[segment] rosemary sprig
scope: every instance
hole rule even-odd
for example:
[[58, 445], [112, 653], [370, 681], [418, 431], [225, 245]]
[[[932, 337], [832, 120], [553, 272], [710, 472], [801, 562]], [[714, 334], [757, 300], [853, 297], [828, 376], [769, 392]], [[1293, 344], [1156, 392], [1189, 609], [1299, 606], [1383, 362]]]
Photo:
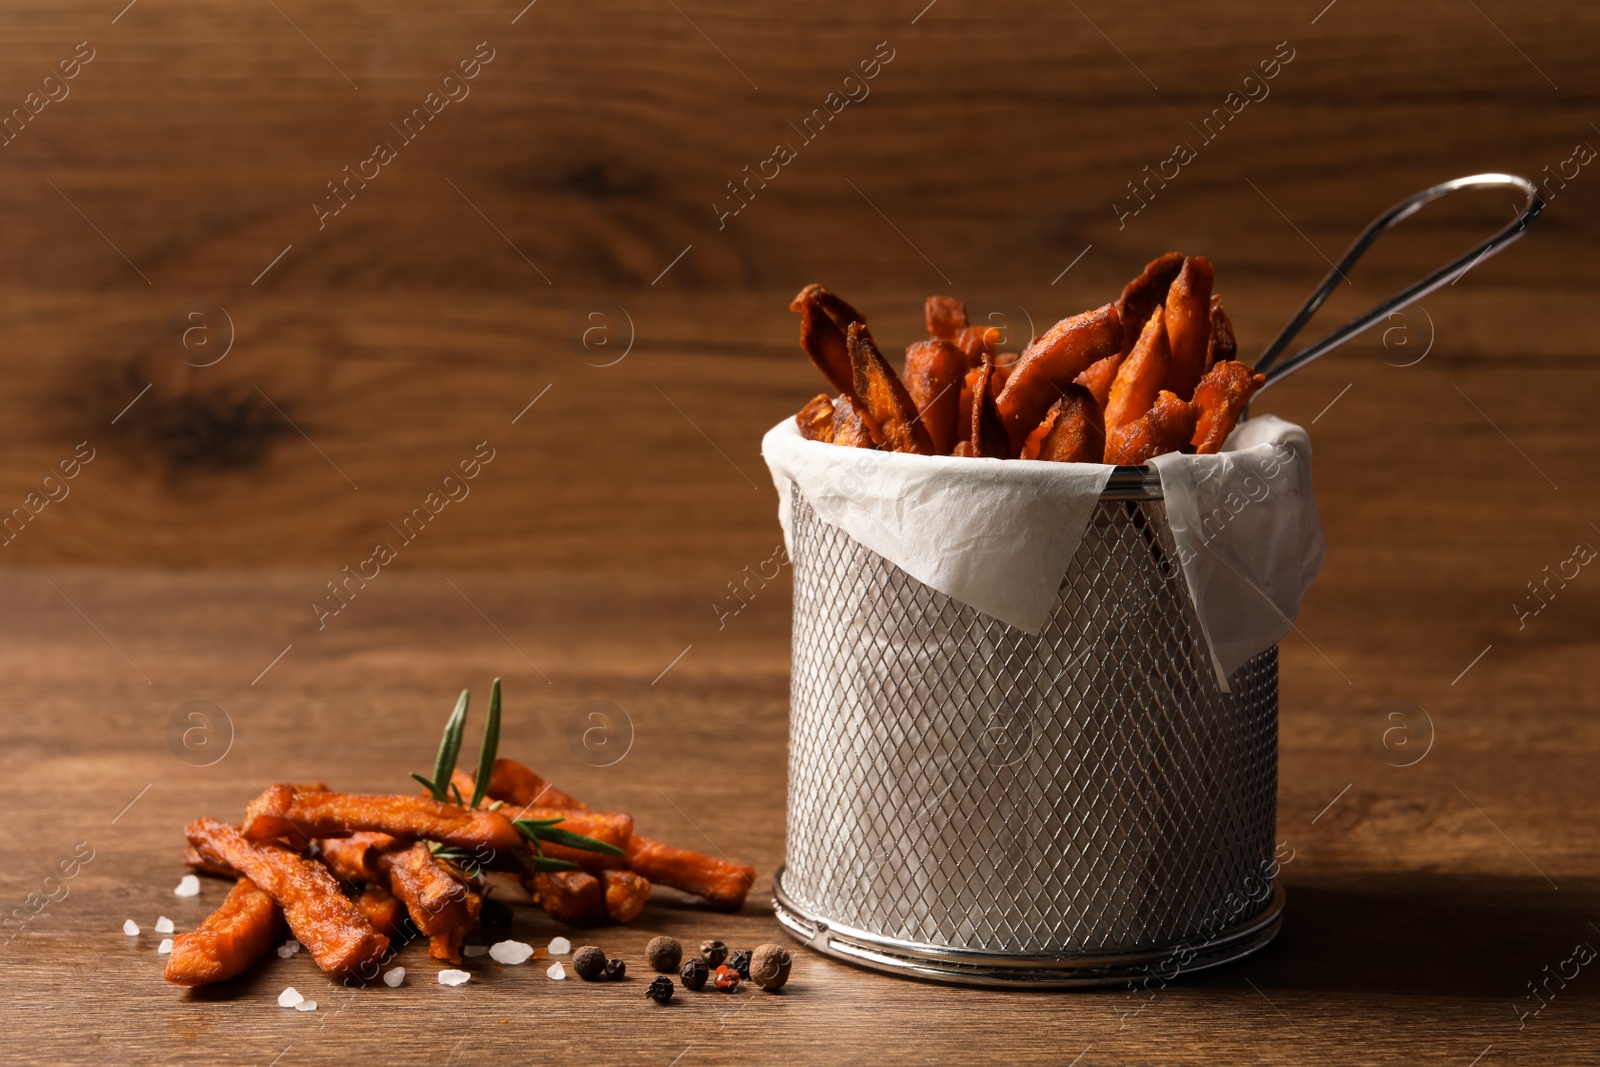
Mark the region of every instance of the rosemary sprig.
[[463, 688], [453, 712], [447, 722], [437, 755], [432, 781], [412, 771], [411, 776], [428, 788], [435, 800], [444, 803], [449, 803], [449, 788], [458, 757], [465, 725], [470, 694]]
[[606, 842], [556, 827], [563, 819], [558, 818], [552, 820], [514, 819], [515, 827], [542, 853], [538, 843], [546, 842], [584, 851], [619, 857], [625, 855], [623, 850]]
[[486, 796], [496, 758], [500, 732], [501, 712], [501, 681], [496, 677], [492, 683], [486, 722], [479, 757], [472, 800], [468, 807], [476, 808]]
[[[502, 712], [501, 680], [497, 677], [493, 682], [470, 804], [452, 781], [463, 737], [470, 694], [464, 688], [445, 727], [431, 780], [414, 772], [410, 775], [426, 787], [435, 800], [448, 804], [453, 793], [455, 803], [474, 810], [485, 800], [498, 750]], [[532, 870], [542, 872], [576, 870], [578, 865], [569, 861], [544, 856], [541, 841], [578, 850], [613, 856], [624, 856], [623, 850], [608, 843], [558, 827], [564, 820], [559, 817], [548, 819], [513, 819], [520, 834], [531, 844], [533, 856], [524, 858]], [[469, 853], [434, 843], [430, 846], [436, 857], [449, 862], [472, 858]], [[490, 810], [499, 810], [503, 803], [496, 801], [489, 805]]]

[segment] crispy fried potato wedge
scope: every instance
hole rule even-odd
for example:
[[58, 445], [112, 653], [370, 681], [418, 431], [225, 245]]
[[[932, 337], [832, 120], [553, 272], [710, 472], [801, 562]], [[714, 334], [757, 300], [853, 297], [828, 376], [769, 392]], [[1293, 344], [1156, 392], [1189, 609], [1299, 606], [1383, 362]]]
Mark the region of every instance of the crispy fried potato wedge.
[[294, 935], [324, 972], [341, 976], [379, 960], [388, 949], [389, 939], [375, 930], [353, 903], [344, 896], [336, 879], [325, 867], [274, 844], [247, 840], [237, 829], [214, 819], [204, 818], [191, 822], [185, 830], [189, 841], [210, 861], [236, 869], [279, 904]]
[[1138, 418], [1151, 406], [1168, 375], [1170, 352], [1165, 326], [1165, 308], [1157, 307], [1146, 322], [1132, 351], [1124, 358], [1113, 382], [1104, 411], [1104, 427], [1108, 438], [1122, 425]]
[[848, 333], [849, 353], [854, 375], [854, 395], [860, 399], [868, 419], [868, 430], [877, 429], [873, 439], [880, 445], [894, 451], [930, 455], [934, 453], [932, 440], [926, 427], [922, 425], [916, 406], [906, 389], [877, 348], [863, 323], [851, 324]]
[[1168, 252], [1149, 262], [1140, 274], [1125, 287], [1116, 305], [1126, 330], [1120, 354], [1126, 356], [1132, 349], [1138, 338], [1137, 331], [1148, 321], [1155, 308], [1164, 306], [1170, 286], [1179, 274], [1185, 259], [1182, 253]]
[[860, 322], [865, 330], [865, 316], [835, 294], [820, 285], [813, 284], [805, 287], [791, 302], [790, 310], [801, 313], [800, 345], [833, 388], [840, 393], [853, 396], [854, 390], [852, 371], [847, 342], [847, 331], [852, 324]]
[[958, 415], [961, 386], [967, 370], [965, 354], [948, 341], [936, 339], [914, 343], [906, 351], [904, 384], [931, 439], [934, 454], [948, 455], [959, 435]]
[[1210, 299], [1212, 294], [1214, 271], [1210, 262], [1202, 257], [1188, 257], [1168, 291], [1165, 305], [1167, 333], [1171, 356], [1165, 388], [1185, 401], [1191, 398], [1195, 387], [1205, 370], [1206, 358], [1212, 332]]
[[1062, 462], [1102, 463], [1105, 450], [1105, 437], [1100, 408], [1092, 394], [1085, 386], [1073, 383], [1066, 386], [1065, 393], [1052, 407], [1024, 445], [1020, 458]]
[[996, 396], [997, 408], [1011, 441], [1011, 452], [1015, 454], [1068, 384], [1091, 365], [1120, 350], [1123, 339], [1123, 326], [1114, 305], [1108, 305], [1058, 322], [1023, 353], [1006, 380], [1005, 388]]
[[174, 936], [164, 975], [166, 981], [190, 987], [223, 981], [242, 973], [268, 952], [275, 940], [281, 920], [278, 907], [270, 895], [258, 888], [247, 878], [241, 877], [220, 906], [194, 930]]
[[1013, 455], [1010, 439], [994, 399], [993, 386], [995, 374], [995, 364], [992, 356], [985, 355], [972, 390], [970, 438], [970, 455], [979, 458], [1009, 458]]
[[1193, 435], [1199, 411], [1197, 406], [1163, 389], [1149, 410], [1136, 420], [1122, 424], [1108, 436], [1105, 463], [1138, 466], [1156, 456], [1179, 450], [1188, 444]]
[[819, 394], [806, 404], [795, 417], [797, 425], [803, 437], [807, 439], [827, 443], [832, 441], [833, 435], [834, 412], [832, 399], [825, 394]]
[[1227, 437], [1235, 427], [1251, 396], [1266, 383], [1265, 376], [1253, 372], [1243, 364], [1235, 361], [1224, 361], [1216, 364], [1201, 380], [1194, 392], [1194, 403], [1200, 414], [1191, 442], [1198, 454], [1214, 454], [1220, 451]]
[[832, 443], [839, 446], [872, 449], [879, 448], [873, 436], [873, 430], [864, 414], [847, 395], [842, 394], [834, 400], [834, 420], [832, 432]]
[[934, 295], [926, 298], [925, 305], [925, 321], [930, 338], [951, 341], [964, 329], [969, 325], [968, 313], [964, 302], [954, 297]]
[[1224, 309], [1221, 297], [1213, 292], [1210, 301], [1210, 324], [1211, 330], [1206, 359], [1207, 372], [1218, 363], [1235, 360], [1237, 355], [1237, 344], [1232, 324]]

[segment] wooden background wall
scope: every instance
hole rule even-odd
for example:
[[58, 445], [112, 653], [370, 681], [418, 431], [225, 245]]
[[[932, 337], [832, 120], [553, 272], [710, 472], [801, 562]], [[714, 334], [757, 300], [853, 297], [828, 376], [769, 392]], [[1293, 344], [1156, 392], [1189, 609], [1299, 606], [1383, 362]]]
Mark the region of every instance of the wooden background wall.
[[[914, 339], [923, 295], [945, 290], [1034, 327], [1108, 299], [1148, 257], [1172, 247], [1213, 257], [1246, 352], [1256, 353], [1365, 221], [1400, 196], [1457, 174], [1501, 168], [1539, 177], [1599, 140], [1594, 5], [1467, 0], [1169, 4], [908, 2], [757, 5], [688, 0], [454, 4], [30, 2], [0, 13], [0, 108], [19, 106], [84, 41], [95, 57], [0, 150], [0, 510], [16, 506], [83, 440], [96, 459], [0, 553], [0, 563], [321, 568], [357, 561], [484, 439], [497, 458], [408, 552], [408, 566], [728, 574], [768, 553], [778, 534], [758, 437], [817, 390], [785, 302], [802, 283], [821, 280], [866, 308], [889, 342]], [[1381, 336], [1376, 331], [1275, 391], [1263, 407], [1308, 423], [1338, 395], [1313, 428], [1332, 572], [1359, 584], [1367, 566], [1405, 551], [1416, 582], [1457, 582], [1491, 552], [1535, 563], [1586, 528], [1572, 517], [1600, 483], [1587, 450], [1600, 386], [1586, 314], [1593, 301], [1600, 167], [1588, 165], [1556, 192], [1536, 231]], [[1506, 196], [1414, 221], [1334, 300], [1323, 326], [1441, 261], [1510, 214]], [[1142, 212], [1120, 227], [1112, 205], [1258, 66], [1286, 48], [1295, 58]], [[495, 57], [411, 144], [390, 130], [483, 41]], [[888, 50], [894, 57], [811, 144], [792, 129], [863, 61]], [[398, 155], [322, 230], [313, 205], [384, 139]], [[715, 204], [782, 141], [798, 156], [720, 229]], [[185, 351], [173, 326], [199, 301], [209, 315]]]

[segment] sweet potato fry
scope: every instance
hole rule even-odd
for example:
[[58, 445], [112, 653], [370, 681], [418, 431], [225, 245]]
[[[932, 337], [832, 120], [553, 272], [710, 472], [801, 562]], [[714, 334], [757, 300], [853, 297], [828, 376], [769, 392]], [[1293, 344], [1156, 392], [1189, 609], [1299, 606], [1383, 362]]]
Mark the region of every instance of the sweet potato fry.
[[1202, 257], [1188, 257], [1167, 293], [1165, 308], [1167, 334], [1170, 347], [1171, 359], [1164, 388], [1188, 401], [1205, 369], [1206, 357], [1212, 332], [1210, 301], [1215, 273], [1210, 262]]
[[834, 419], [832, 433], [832, 443], [845, 447], [877, 449], [872, 430], [862, 411], [846, 395], [842, 394], [834, 400]]
[[1137, 331], [1148, 321], [1155, 308], [1164, 306], [1170, 287], [1182, 268], [1185, 257], [1179, 252], [1170, 252], [1160, 256], [1148, 263], [1140, 274], [1126, 286], [1116, 304], [1125, 331], [1120, 355], [1127, 356], [1138, 339]]
[[926, 298], [925, 305], [925, 321], [930, 338], [951, 341], [956, 337], [958, 333], [969, 325], [968, 313], [964, 302], [954, 297], [933, 295]]
[[546, 808], [587, 810], [587, 805], [549, 783], [534, 771], [514, 759], [498, 758], [494, 764], [487, 792], [488, 797], [521, 807], [534, 806]]
[[1161, 390], [1150, 410], [1139, 418], [1121, 425], [1108, 436], [1106, 463], [1137, 466], [1156, 456], [1175, 451], [1188, 444], [1194, 433], [1199, 410], [1195, 405], [1166, 390]]
[[655, 884], [663, 885], [699, 896], [723, 909], [736, 910], [742, 907], [756, 877], [755, 868], [634, 836], [627, 845], [627, 856], [631, 869]]
[[554, 918], [560, 921], [580, 925], [592, 925], [604, 923], [608, 918], [605, 890], [598, 877], [585, 871], [567, 871], [525, 875], [522, 882], [530, 894]]
[[209, 861], [233, 867], [278, 902], [293, 933], [325, 972], [341, 975], [380, 958], [388, 948], [388, 938], [374, 930], [355, 905], [342, 894], [336, 879], [326, 868], [278, 846], [249, 841], [237, 829], [214, 819], [204, 818], [190, 823], [186, 830], [189, 840]]
[[247, 807], [244, 836], [257, 841], [294, 835], [310, 838], [345, 837], [359, 831], [376, 831], [403, 838], [432, 840], [467, 849], [513, 852], [524, 847], [522, 837], [504, 814], [440, 803], [425, 796], [299, 793], [292, 786], [273, 785]]
[[[473, 924], [468, 898], [471, 889], [451, 874], [434, 859], [427, 845], [420, 842], [406, 849], [383, 854], [381, 862], [388, 875], [390, 890], [404, 905], [414, 924], [422, 934], [431, 938], [463, 930]], [[459, 954], [451, 961], [459, 962]]]
[[838, 393], [855, 396], [850, 358], [845, 333], [853, 323], [860, 323], [865, 330], [866, 319], [861, 313], [823, 286], [814, 284], [804, 287], [791, 303], [790, 310], [801, 313], [800, 345]]
[[[632, 834], [633, 820], [629, 814], [597, 812], [585, 809], [556, 809], [533, 806], [521, 807], [509, 804], [503, 810], [510, 818], [540, 820], [561, 819], [556, 828], [587, 836], [623, 850]], [[627, 865], [625, 858], [577, 849], [541, 840], [540, 846], [545, 856], [575, 863], [585, 870], [593, 872], [609, 869], [624, 869]]]
[[945, 339], [916, 342], [907, 348], [904, 379], [906, 388], [932, 441], [934, 454], [948, 455], [958, 437], [958, 414], [961, 384], [967, 370], [965, 355]]
[[1109, 400], [1111, 389], [1118, 371], [1125, 357], [1119, 352], [1096, 362], [1079, 375], [1074, 381], [1088, 389], [1103, 412]]
[[219, 878], [236, 879], [240, 876], [238, 872], [227, 866], [209, 861], [192, 845], [186, 845], [184, 861], [186, 866], [199, 873]]
[[266, 954], [276, 939], [280, 923], [279, 909], [271, 896], [254, 885], [249, 879], [240, 877], [224, 902], [193, 931], [175, 935], [165, 971], [165, 980], [181, 986], [196, 986], [223, 981], [241, 973]]
[[1213, 454], [1219, 452], [1248, 403], [1251, 395], [1265, 384], [1265, 376], [1255, 373], [1237, 361], [1224, 361], [1216, 364], [1201, 380], [1194, 392], [1194, 404], [1199, 410], [1199, 417], [1191, 442], [1199, 454]]
[[869, 429], [877, 429], [874, 441], [894, 451], [933, 455], [933, 444], [927, 428], [922, 425], [917, 408], [906, 389], [877, 348], [863, 323], [851, 324], [848, 333], [849, 355], [854, 375], [854, 395], [860, 399], [866, 414]]
[[1105, 437], [1100, 409], [1093, 396], [1084, 386], [1074, 383], [1067, 386], [1064, 396], [1053, 405], [1040, 425], [1029, 437], [1020, 458], [1062, 462], [1102, 463], [1105, 450]]
[[968, 326], [959, 331], [952, 342], [966, 355], [968, 368], [974, 368], [980, 365], [984, 354], [995, 355], [999, 345], [1003, 339], [1003, 331], [994, 326]]
[[985, 355], [971, 387], [971, 409], [969, 435], [969, 455], [978, 458], [1010, 458], [1013, 453], [1005, 426], [998, 411], [994, 397], [995, 364], [992, 356]]
[[1210, 301], [1210, 326], [1211, 330], [1206, 359], [1207, 372], [1217, 363], [1236, 360], [1237, 344], [1232, 324], [1223, 307], [1223, 303], [1220, 296], [1213, 292]]
[[381, 885], [366, 885], [355, 899], [357, 907], [377, 931], [392, 938], [398, 935], [401, 923], [407, 913], [401, 901]]
[[1152, 405], [1168, 374], [1170, 359], [1170, 351], [1165, 328], [1165, 310], [1158, 306], [1141, 329], [1138, 341], [1119, 367], [1104, 409], [1104, 428], [1108, 438], [1123, 424], [1138, 418]]
[[605, 870], [599, 876], [603, 889], [607, 915], [613, 922], [629, 923], [641, 913], [650, 896], [650, 882], [639, 874], [626, 870]]
[[469, 888], [466, 897], [467, 921], [446, 931], [430, 936], [429, 957], [444, 960], [454, 963], [461, 963], [461, 947], [466, 937], [479, 930], [483, 898], [481, 894]]
[[825, 394], [819, 394], [806, 404], [795, 417], [797, 425], [804, 438], [827, 443], [832, 441], [834, 416], [833, 401]]
[[1011, 442], [1012, 454], [1016, 453], [1067, 385], [1092, 364], [1118, 351], [1123, 341], [1123, 327], [1115, 307], [1108, 304], [1098, 309], [1058, 322], [1024, 352], [995, 401]]
[[370, 832], [358, 832], [346, 838], [323, 838], [316, 843], [325, 865], [341, 879], [354, 885], [381, 884], [387, 881], [378, 861], [381, 853], [394, 849], [398, 843], [395, 838], [387, 834]]

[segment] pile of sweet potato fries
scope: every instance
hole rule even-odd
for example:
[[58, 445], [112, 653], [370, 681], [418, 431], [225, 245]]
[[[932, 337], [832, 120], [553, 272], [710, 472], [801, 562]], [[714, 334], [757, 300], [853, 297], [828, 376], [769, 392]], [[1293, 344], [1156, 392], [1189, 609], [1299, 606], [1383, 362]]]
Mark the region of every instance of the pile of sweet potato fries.
[[1001, 330], [970, 324], [964, 303], [951, 296], [928, 296], [924, 312], [930, 338], [907, 347], [903, 376], [897, 376], [880, 351], [861, 313], [822, 285], [807, 285], [790, 305], [801, 316], [800, 345], [839, 395], [814, 397], [795, 417], [804, 437], [838, 445], [924, 454], [1136, 465], [1168, 452], [1217, 453], [1264, 378], [1237, 361], [1233, 330], [1219, 297], [1213, 293], [1213, 267], [1206, 259], [1173, 252], [1152, 260], [1115, 303], [1060, 321], [1019, 354], [997, 352]]
[[685, 891], [730, 911], [742, 907], [756, 870], [635, 835], [630, 814], [593, 811], [519, 762], [497, 758], [501, 686], [495, 681], [476, 775], [455, 769], [469, 696], [463, 692], [445, 732], [432, 780], [421, 777], [429, 795], [336, 793], [321, 785], [274, 785], [249, 804], [240, 826], [205, 817], [188, 824], [186, 862], [197, 871], [237, 881], [224, 903], [192, 932], [175, 936], [165, 975], [169, 982], [192, 987], [232, 978], [266, 955], [280, 933], [280, 917], [324, 972], [370, 982], [408, 935], [427, 937], [431, 957], [460, 964], [462, 941], [478, 932], [485, 903], [484, 872], [512, 873], [550, 916], [573, 925], [631, 921], [642, 911], [654, 883]]

